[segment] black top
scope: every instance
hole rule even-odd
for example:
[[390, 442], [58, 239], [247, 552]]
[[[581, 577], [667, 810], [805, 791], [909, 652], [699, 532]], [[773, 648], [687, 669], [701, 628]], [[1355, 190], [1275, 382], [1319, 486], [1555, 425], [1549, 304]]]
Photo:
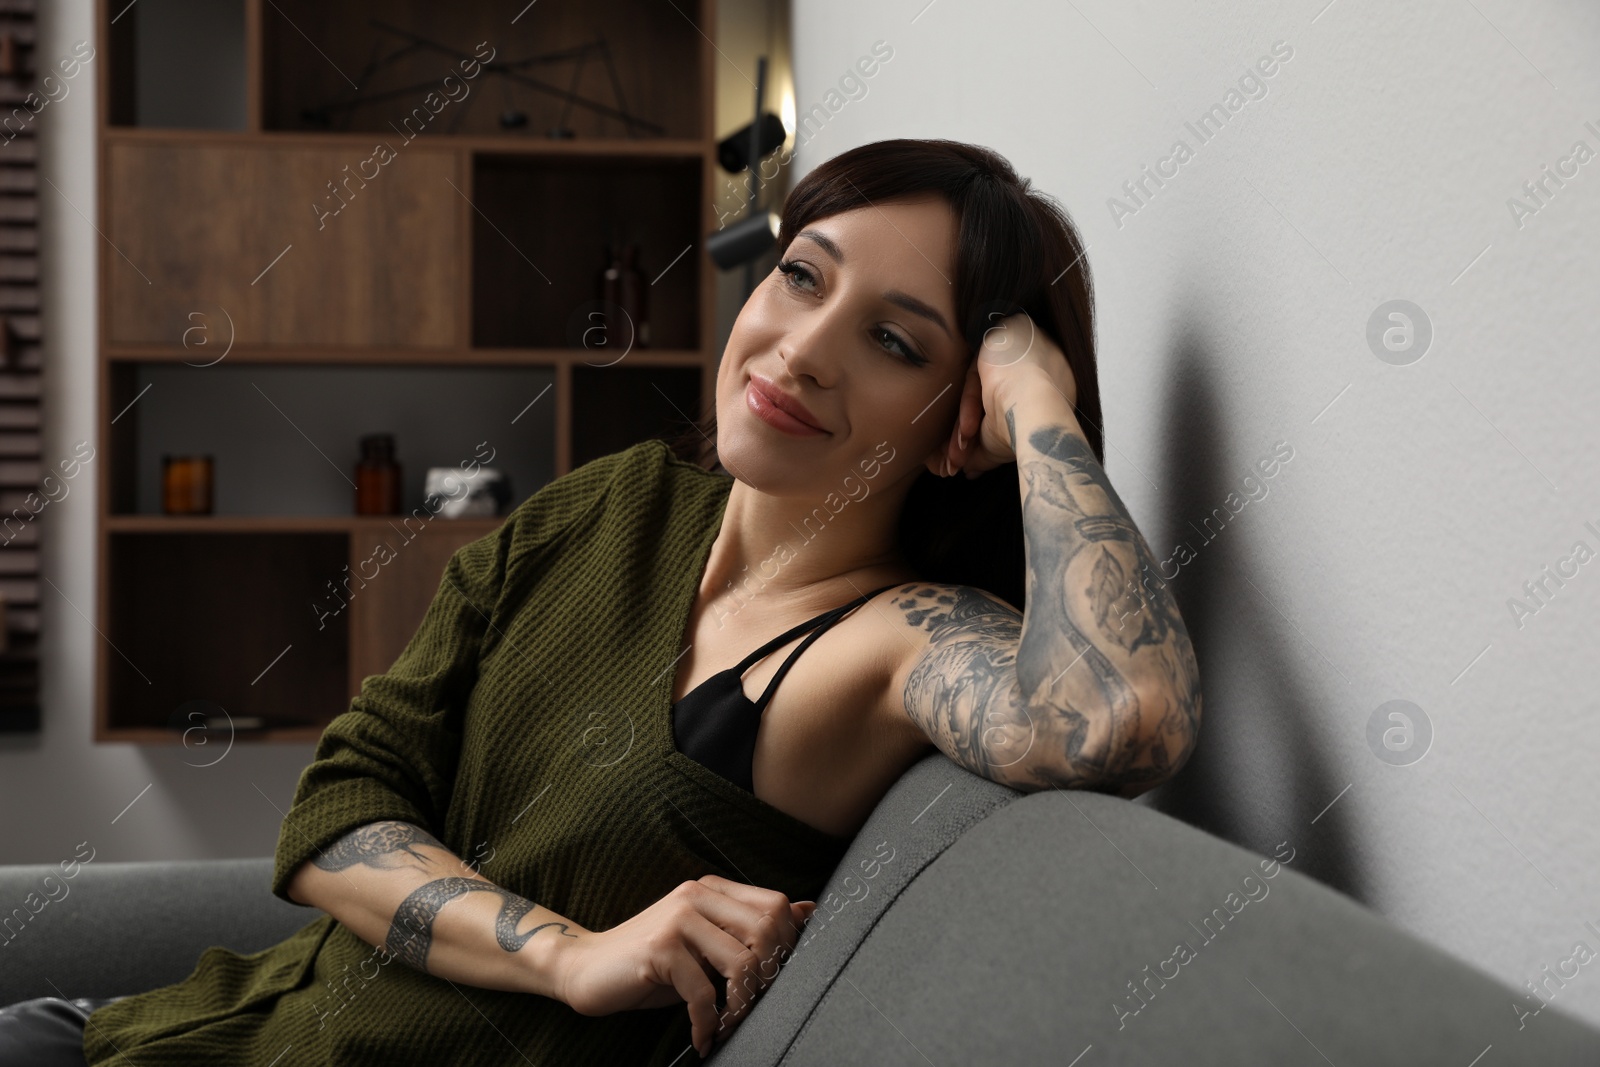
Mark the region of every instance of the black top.
[[[903, 582], [888, 584], [798, 625], [756, 649], [735, 666], [710, 676], [673, 705], [673, 735], [678, 750], [753, 794], [753, 756], [762, 712], [795, 658], [833, 624], [877, 594]], [[761, 658], [811, 628], [816, 628], [781, 665], [756, 703], [751, 701], [742, 690], [741, 675]]]

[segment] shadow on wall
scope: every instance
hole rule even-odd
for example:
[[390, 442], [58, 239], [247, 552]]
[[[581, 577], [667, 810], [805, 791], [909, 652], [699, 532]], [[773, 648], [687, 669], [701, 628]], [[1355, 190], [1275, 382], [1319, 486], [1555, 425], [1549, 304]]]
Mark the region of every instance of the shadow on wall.
[[1195, 553], [1169, 583], [1191, 635], [1199, 664], [1204, 702], [1198, 745], [1178, 777], [1145, 795], [1152, 808], [1267, 856], [1284, 840], [1297, 850], [1296, 868], [1368, 906], [1374, 905], [1339, 804], [1311, 823], [1348, 783], [1348, 776], [1334, 767], [1320, 735], [1322, 683], [1302, 676], [1307, 655], [1315, 656], [1263, 596], [1274, 596], [1243, 550], [1264, 536], [1245, 509], [1235, 519], [1243, 528], [1222, 530], [1208, 543], [1193, 526], [1239, 488], [1239, 478], [1278, 437], [1274, 427], [1228, 424], [1230, 406], [1219, 393], [1216, 372], [1223, 349], [1192, 324], [1202, 321], [1206, 310], [1193, 304], [1193, 314], [1179, 316], [1191, 324], [1172, 341], [1165, 388], [1153, 398], [1161, 410], [1153, 424], [1168, 427], [1156, 468], [1146, 471], [1163, 496], [1162, 519], [1145, 532], [1158, 561], [1171, 556], [1177, 543], [1187, 542]]

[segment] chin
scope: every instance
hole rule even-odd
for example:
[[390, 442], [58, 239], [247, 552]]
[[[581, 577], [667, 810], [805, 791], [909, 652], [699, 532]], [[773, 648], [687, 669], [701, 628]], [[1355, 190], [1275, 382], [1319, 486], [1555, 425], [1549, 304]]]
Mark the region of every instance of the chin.
[[786, 496], [804, 495], [818, 474], [814, 447], [808, 450], [803, 439], [793, 439], [762, 424], [757, 416], [747, 411], [737, 411], [733, 419], [726, 421], [719, 411], [717, 437], [717, 448], [720, 462], [734, 477], [752, 487], [773, 495]]

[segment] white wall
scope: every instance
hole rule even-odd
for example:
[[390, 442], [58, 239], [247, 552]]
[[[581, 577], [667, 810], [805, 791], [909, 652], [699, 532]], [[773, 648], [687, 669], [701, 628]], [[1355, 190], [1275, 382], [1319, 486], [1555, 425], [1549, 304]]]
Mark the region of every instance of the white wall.
[[[794, 11], [797, 98], [803, 115], [881, 38], [895, 54], [801, 149], [796, 174], [856, 144], [893, 137], [942, 137], [988, 144], [1063, 203], [1083, 229], [1096, 282], [1109, 475], [1160, 558], [1186, 540], [1194, 553], [1173, 581], [1199, 654], [1207, 706], [1199, 750], [1178, 781], [1140, 800], [1262, 853], [1288, 840], [1302, 869], [1517, 987], [1572, 954], [1576, 941], [1600, 952], [1595, 640], [1600, 562], [1590, 562], [1520, 625], [1507, 602], [1581, 540], [1600, 553], [1594, 307], [1600, 272], [1600, 158], [1587, 164], [1519, 228], [1506, 202], [1580, 141], [1600, 153], [1600, 8], [1574, 0], [1204, 2], [807, 0]], [[1397, 297], [1421, 306], [1435, 332], [1425, 356], [1406, 366], [1380, 361], [1366, 339], [1369, 316]], [[1380, 761], [1367, 736], [1375, 711], [1396, 698], [1417, 705], [1434, 733], [1425, 758], [1404, 766]], [[1187, 129], [1278, 41], [1293, 52], [1206, 144]], [[1109, 202], [1182, 139], [1194, 154], [1120, 224]], [[1588, 965], [1555, 996], [1556, 1005], [1600, 1022], [1600, 974]], [[1246, 493], [1245, 476], [1282, 440], [1294, 457]], [[1216, 506], [1239, 510], [1210, 542], [1193, 528]]]

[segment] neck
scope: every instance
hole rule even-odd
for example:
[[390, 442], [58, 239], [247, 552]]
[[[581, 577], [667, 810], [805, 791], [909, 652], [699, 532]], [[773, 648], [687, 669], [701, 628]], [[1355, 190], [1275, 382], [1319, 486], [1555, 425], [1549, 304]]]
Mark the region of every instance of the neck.
[[750, 606], [763, 615], [770, 610], [821, 611], [889, 582], [914, 580], [915, 574], [896, 544], [896, 530], [902, 504], [910, 483], [885, 487], [856, 500], [837, 495], [825, 503], [809, 498], [773, 496], [735, 479], [698, 593], [703, 603], [720, 605], [719, 617]]

